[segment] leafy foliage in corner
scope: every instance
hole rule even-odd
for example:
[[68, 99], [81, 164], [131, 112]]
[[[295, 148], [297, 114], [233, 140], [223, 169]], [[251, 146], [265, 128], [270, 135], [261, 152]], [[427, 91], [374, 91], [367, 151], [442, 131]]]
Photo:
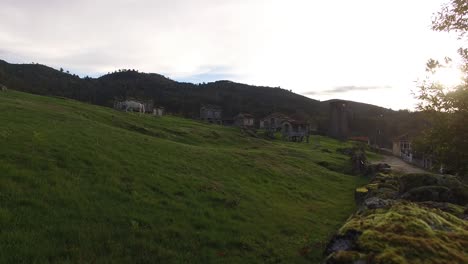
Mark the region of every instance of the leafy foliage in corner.
[[[447, 87], [440, 83], [433, 81], [429, 78], [419, 85], [419, 91], [416, 96], [419, 101], [418, 109], [427, 113], [432, 120], [432, 126], [424, 132], [424, 137], [416, 144], [416, 148], [427, 153], [431, 153], [443, 164], [451, 171], [466, 176], [468, 169], [468, 127], [466, 123], [468, 119], [468, 49], [461, 46], [458, 50], [461, 60], [459, 67], [463, 75], [460, 80], [460, 84], [454, 87]], [[468, 28], [468, 2], [461, 0], [453, 0], [442, 7], [442, 10], [434, 17], [432, 28], [437, 31], [455, 32], [465, 44], [467, 39], [466, 33]], [[451, 58], [445, 58], [443, 62], [433, 59], [429, 60], [426, 66], [426, 71], [431, 74], [437, 73], [437, 71], [447, 67], [453, 67], [453, 63]]]

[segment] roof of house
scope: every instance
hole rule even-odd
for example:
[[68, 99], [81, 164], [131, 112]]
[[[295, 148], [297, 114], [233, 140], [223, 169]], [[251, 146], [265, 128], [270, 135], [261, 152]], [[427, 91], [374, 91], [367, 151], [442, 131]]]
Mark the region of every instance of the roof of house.
[[302, 119], [295, 119], [289, 118], [285, 120], [281, 123], [288, 122], [295, 125], [304, 125], [309, 123], [306, 120]]
[[239, 113], [239, 114], [234, 117], [236, 118], [254, 118], [254, 116], [248, 113]]
[[221, 107], [217, 105], [203, 104], [202, 103], [201, 108], [203, 108], [217, 110], [222, 110], [222, 108]]
[[290, 118], [286, 115], [278, 112], [275, 112], [263, 118], [262, 120], [270, 120], [272, 118], [282, 119], [286, 119]]

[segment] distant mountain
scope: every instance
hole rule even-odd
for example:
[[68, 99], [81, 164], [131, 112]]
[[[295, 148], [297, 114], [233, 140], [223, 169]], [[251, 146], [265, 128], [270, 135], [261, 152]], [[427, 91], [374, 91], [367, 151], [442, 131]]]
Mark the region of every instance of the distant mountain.
[[137, 98], [143, 100], [152, 99], [158, 104], [165, 106], [169, 111], [186, 116], [194, 116], [198, 114], [200, 104], [215, 104], [223, 106], [226, 117], [231, 117], [241, 111], [248, 112], [261, 117], [273, 111], [282, 111], [289, 114], [303, 112], [309, 115], [316, 115], [320, 105], [319, 101], [295, 94], [285, 89], [245, 85], [228, 81], [219, 81], [200, 85], [177, 82], [158, 74], [129, 71], [117, 72], [105, 75], [99, 78], [80, 78], [74, 75], [65, 73], [43, 65], [33, 64], [10, 64], [4, 61], [0, 61], [0, 82], [14, 89], [37, 94], [63, 96], [99, 105], [112, 106], [115, 98]]
[[[273, 112], [280, 112], [291, 115], [296, 114], [315, 119], [321, 132], [326, 133], [328, 123], [329, 101], [321, 102], [292, 92], [281, 88], [248, 85], [227, 81], [219, 81], [203, 84], [197, 84], [178, 82], [158, 74], [152, 73], [142, 73], [132, 70], [124, 70], [108, 74], [98, 78], [82, 78], [44, 65], [34, 64], [11, 64], [0, 60], [0, 82], [12, 89], [36, 94], [66, 97], [94, 104], [111, 107], [116, 99], [135, 98], [141, 100], [153, 100], [156, 105], [164, 106], [168, 112], [187, 117], [197, 118], [201, 104], [214, 104], [223, 107], [223, 118], [231, 118], [239, 112], [248, 112], [257, 117], [263, 117]], [[414, 124], [414, 115], [404, 111], [395, 111], [372, 105], [354, 102], [348, 102], [352, 113], [351, 131], [353, 135], [367, 136], [389, 146], [391, 138], [405, 132], [405, 124]]]

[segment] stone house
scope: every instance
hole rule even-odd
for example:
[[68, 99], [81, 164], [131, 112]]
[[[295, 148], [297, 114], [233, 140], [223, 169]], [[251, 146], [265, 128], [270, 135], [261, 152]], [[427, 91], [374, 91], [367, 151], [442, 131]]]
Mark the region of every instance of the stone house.
[[410, 162], [412, 162], [413, 156], [411, 145], [412, 139], [409, 134], [404, 134], [394, 139], [392, 145], [392, 151], [393, 155], [400, 157], [404, 160]]
[[242, 127], [248, 127], [253, 128], [255, 124], [255, 120], [254, 116], [248, 113], [240, 113], [234, 117], [234, 122], [235, 126]]
[[156, 107], [154, 107], [153, 110], [153, 115], [155, 116], [159, 116], [159, 117], [164, 115], [165, 109], [164, 107], [158, 106]]
[[281, 129], [282, 122], [287, 120], [290, 118], [285, 115], [280, 113], [275, 112], [267, 116], [260, 120], [259, 125], [261, 129], [271, 130], [275, 132], [280, 131]]
[[309, 125], [307, 121], [303, 120], [288, 119], [288, 120], [283, 121], [281, 124], [281, 130], [282, 136], [284, 140], [296, 142], [300, 142], [304, 141], [309, 142], [310, 130], [310, 129]]
[[146, 114], [147, 113], [153, 113], [154, 111], [154, 101], [152, 100], [144, 100], [146, 101], [141, 101], [141, 102], [144, 106]]
[[210, 123], [222, 125], [222, 111], [221, 107], [214, 105], [202, 105], [200, 108], [200, 120]]
[[406, 133], [394, 139], [392, 143], [392, 151], [393, 155], [399, 157], [405, 161], [426, 169], [433, 169], [433, 157], [424, 153], [419, 153], [414, 151], [412, 147], [412, 143], [415, 136], [411, 133]]

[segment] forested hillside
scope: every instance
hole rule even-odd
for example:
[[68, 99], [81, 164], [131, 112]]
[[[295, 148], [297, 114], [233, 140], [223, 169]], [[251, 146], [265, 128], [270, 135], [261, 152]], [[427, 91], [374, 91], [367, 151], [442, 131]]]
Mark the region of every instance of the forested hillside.
[[[326, 135], [328, 126], [329, 105], [327, 101], [322, 102], [297, 94], [285, 89], [268, 87], [246, 85], [229, 81], [220, 81], [203, 84], [197, 84], [177, 82], [158, 74], [150, 73], [141, 73], [134, 70], [122, 70], [105, 75], [99, 78], [84, 78], [39, 64], [11, 64], [0, 60], [0, 82], [12, 89], [43, 95], [59, 96], [108, 107], [112, 106], [115, 99], [134, 98], [141, 100], [152, 100], [158, 105], [164, 106], [168, 112], [178, 115], [191, 118], [197, 118], [199, 114], [199, 108], [201, 104], [213, 104], [220, 105], [223, 109], [223, 117], [229, 119], [241, 112], [248, 112], [259, 118], [263, 117], [273, 112], [300, 115], [316, 122], [321, 133]], [[406, 111], [395, 111], [372, 105], [353, 102], [349, 102], [351, 122], [350, 121], [351, 135], [356, 136], [368, 136], [372, 142], [377, 142], [383, 146], [390, 147], [392, 138], [412, 130], [418, 130], [426, 125], [425, 119], [420, 113], [410, 113]]]

